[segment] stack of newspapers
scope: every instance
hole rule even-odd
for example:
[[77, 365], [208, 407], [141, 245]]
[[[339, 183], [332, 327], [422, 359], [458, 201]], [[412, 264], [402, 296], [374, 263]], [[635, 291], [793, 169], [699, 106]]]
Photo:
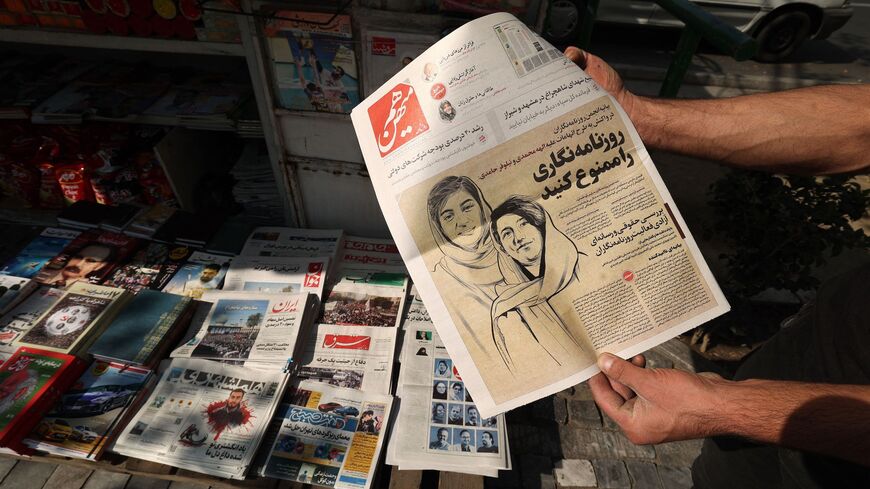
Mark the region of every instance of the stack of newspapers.
[[274, 414], [286, 386], [287, 375], [279, 371], [271, 372], [233, 366], [206, 360], [176, 358], [165, 369], [156, 387], [137, 414], [123, 430], [112, 449], [117, 453], [230, 479], [243, 479], [247, 473], [269, 422]]
[[482, 418], [457, 369], [436, 332], [425, 306], [417, 297], [416, 291], [412, 290], [410, 301], [404, 324], [405, 331], [401, 355], [401, 368], [396, 394], [400, 399], [386, 457], [388, 464], [398, 466], [399, 470], [432, 469], [497, 477], [499, 470], [511, 469], [506, 427], [503, 413], [490, 418]]

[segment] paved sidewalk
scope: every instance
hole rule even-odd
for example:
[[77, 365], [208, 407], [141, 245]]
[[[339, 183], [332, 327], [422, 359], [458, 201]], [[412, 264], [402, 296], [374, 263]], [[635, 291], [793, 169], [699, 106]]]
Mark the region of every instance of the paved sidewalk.
[[[508, 413], [507, 422], [514, 470], [503, 474], [499, 479], [487, 479], [485, 485], [489, 488], [538, 488], [545, 489], [566, 488], [680, 489], [692, 487], [690, 468], [693, 461], [700, 451], [701, 440], [645, 446], [634, 445], [621, 433], [615, 423], [599, 410], [592, 399], [586, 382], [575, 387]], [[674, 368], [695, 371], [689, 348], [676, 338], [645, 353], [650, 367]]]

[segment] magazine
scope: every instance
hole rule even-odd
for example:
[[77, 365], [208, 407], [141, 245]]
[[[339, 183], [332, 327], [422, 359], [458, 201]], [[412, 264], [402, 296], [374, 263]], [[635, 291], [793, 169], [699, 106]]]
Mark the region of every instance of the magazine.
[[195, 339], [174, 350], [171, 357], [186, 357], [223, 360], [248, 361], [271, 364], [276, 370], [287, 369], [296, 364], [311, 323], [315, 318], [319, 302], [315, 296], [310, 294], [264, 294], [248, 292], [236, 292], [221, 291], [205, 293], [203, 300], [213, 304]]
[[262, 475], [320, 486], [347, 489], [368, 489], [372, 483], [384, 443], [386, 425], [390, 415], [392, 400], [390, 396], [339, 388], [307, 381], [302, 381], [295, 385], [290, 404], [284, 416]]
[[17, 347], [13, 344], [19, 337], [28, 332], [40, 317], [64, 295], [64, 291], [61, 289], [42, 286], [6, 314], [0, 318], [0, 351], [12, 354]]
[[261, 442], [264, 432], [278, 405], [286, 385], [287, 376], [279, 372], [268, 372], [233, 366], [205, 360], [175, 358], [167, 367], [154, 390], [136, 415], [122, 431], [111, 450], [117, 453], [212, 475], [234, 479], [243, 479]]
[[422, 54], [354, 109], [351, 117], [374, 188], [392, 235], [447, 348], [481, 414], [488, 417], [575, 385], [597, 373], [596, 356], [605, 350], [628, 358], [728, 311], [729, 307], [631, 122], [616, 101], [570, 60], [510, 14], [501, 13], [479, 18], [460, 27]]
[[13, 275], [0, 275], [0, 315], [6, 314], [28, 297], [38, 285], [35, 281], [28, 278], [12, 276]]
[[0, 269], [0, 274], [6, 274], [28, 278], [33, 278], [45, 264], [59, 253], [74, 239], [79, 235], [80, 231], [49, 227], [45, 229], [23, 249]]
[[30, 447], [55, 455], [98, 460], [129, 408], [146, 386], [152, 371], [122, 364], [95, 361], [76, 382], [73, 387], [62, 395], [60, 400], [23, 442]]
[[411, 304], [406, 318], [407, 328], [402, 348], [400, 373], [396, 394], [400, 398], [387, 452], [387, 462], [402, 469], [420, 469], [443, 470], [496, 477], [499, 470], [510, 469], [510, 460], [504, 414], [488, 418], [482, 417], [464, 383], [459, 371], [453, 364], [431, 321], [426, 320], [426, 308], [418, 298]]
[[329, 257], [311, 258], [242, 256], [238, 256], [234, 260], [227, 273], [222, 290], [231, 291], [242, 291], [266, 293], [311, 293], [321, 299], [326, 276], [326, 272], [329, 268]]
[[74, 239], [59, 253], [48, 262], [35, 276], [35, 280], [41, 284], [66, 287], [80, 281], [97, 284], [105, 280], [119, 264], [124, 263], [140, 244], [138, 239], [121, 234], [104, 231], [96, 231], [92, 230], [83, 232]]
[[83, 282], [76, 282], [38, 319], [32, 327], [14, 343], [18, 346], [34, 347], [50, 351], [75, 355], [86, 350], [133, 295], [123, 289], [94, 285]]
[[271, 18], [263, 25], [274, 75], [276, 102], [286, 109], [341, 113], [347, 113], [360, 101], [359, 80], [350, 16], [338, 14], [279, 10], [275, 18]]
[[196, 251], [190, 255], [187, 262], [179, 268], [175, 274], [162, 290], [164, 292], [187, 296], [197, 299], [201, 298], [206, 291], [219, 290], [233, 258], [229, 256], [212, 254]]
[[151, 242], [134, 254], [129, 262], [117, 268], [110, 277], [102, 285], [124, 288], [134, 293], [144, 289], [150, 289], [159, 290], [164, 287], [189, 257], [193, 251], [190, 247], [182, 245], [173, 245]]

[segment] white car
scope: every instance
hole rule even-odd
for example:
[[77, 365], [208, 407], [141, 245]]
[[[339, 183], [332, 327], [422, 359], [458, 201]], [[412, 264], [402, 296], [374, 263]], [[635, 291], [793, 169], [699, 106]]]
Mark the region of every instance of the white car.
[[[808, 38], [823, 39], [842, 26], [851, 18], [853, 11], [849, 0], [715, 0], [705, 1], [691, 0], [695, 4], [729, 24], [757, 39], [760, 48], [756, 58], [762, 61], [778, 61], [790, 55]], [[683, 23], [652, 0], [600, 0], [596, 21], [669, 27], [683, 27]], [[579, 34], [580, 20], [585, 4], [584, 0], [551, 0], [544, 30], [545, 36], [555, 44], [569, 44]]]

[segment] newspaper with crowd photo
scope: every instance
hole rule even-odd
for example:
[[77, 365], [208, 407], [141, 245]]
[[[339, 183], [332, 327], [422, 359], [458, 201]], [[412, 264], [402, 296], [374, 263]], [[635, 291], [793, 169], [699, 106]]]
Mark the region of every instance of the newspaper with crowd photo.
[[116, 453], [179, 467], [195, 466], [197, 471], [213, 475], [235, 479], [243, 479], [286, 387], [287, 375], [279, 372], [255, 371], [200, 359], [174, 359], [164, 372], [158, 384], [137, 414], [123, 430], [112, 449]]
[[172, 358], [196, 358], [242, 362], [246, 365], [273, 369], [279, 371], [295, 368], [311, 323], [316, 317], [319, 302], [314, 294], [264, 293], [222, 291], [211, 291], [204, 295], [203, 300], [212, 304], [208, 314], [194, 337], [172, 352]]
[[403, 274], [364, 272], [358, 270], [354, 273], [346, 271], [339, 282], [333, 286], [323, 304], [321, 317], [309, 337], [298, 374], [303, 377], [339, 386], [385, 394], [389, 392], [397, 335], [405, 300], [408, 281], [407, 276]]
[[489, 417], [574, 385], [597, 373], [596, 355], [606, 350], [628, 358], [727, 311], [728, 305], [630, 120], [616, 101], [579, 68], [513, 16], [502, 13], [479, 18], [455, 30], [416, 59], [353, 110], [352, 120], [377, 196], [395, 242], [447, 348], [482, 416]]
[[412, 289], [412, 300], [405, 317], [406, 330], [401, 355], [401, 368], [395, 395], [400, 398], [387, 452], [387, 463], [398, 466], [401, 470], [433, 469], [497, 477], [499, 470], [511, 469], [504, 413], [490, 418], [482, 418], [470, 393], [465, 388], [462, 377], [446, 350], [428, 315], [425, 306]]
[[385, 439], [386, 428], [392, 404], [392, 396], [332, 386], [304, 380], [293, 382], [290, 404], [286, 409], [266, 463], [262, 470], [262, 475], [321, 486], [354, 489], [370, 488]]

